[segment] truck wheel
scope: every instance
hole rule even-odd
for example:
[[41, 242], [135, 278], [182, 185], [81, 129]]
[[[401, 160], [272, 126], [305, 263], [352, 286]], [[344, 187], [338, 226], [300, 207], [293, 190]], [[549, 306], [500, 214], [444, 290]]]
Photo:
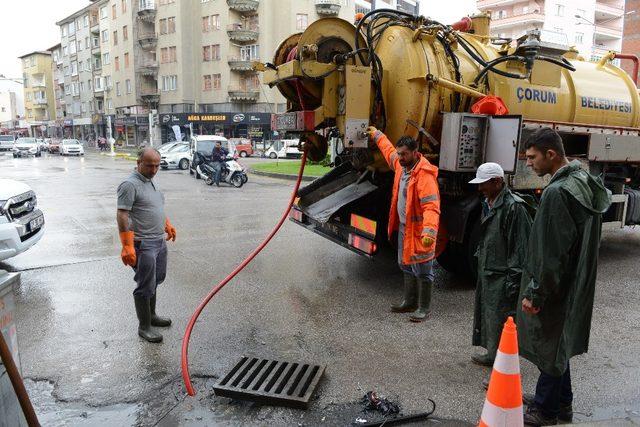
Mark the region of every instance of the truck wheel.
[[240, 153], [240, 157], [245, 158], [247, 157], [247, 152], [245, 151], [241, 151]]
[[272, 152], [272, 153], [269, 154], [269, 156], [271, 159], [275, 159], [277, 158], [277, 154]]

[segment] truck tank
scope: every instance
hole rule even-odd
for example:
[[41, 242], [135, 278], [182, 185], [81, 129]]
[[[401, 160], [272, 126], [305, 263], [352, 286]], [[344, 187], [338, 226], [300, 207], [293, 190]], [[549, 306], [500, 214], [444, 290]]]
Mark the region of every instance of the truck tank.
[[[292, 36], [278, 48], [273, 62], [276, 67], [293, 62], [302, 69], [300, 74], [266, 76], [265, 81], [277, 86], [290, 102], [290, 110], [316, 110], [315, 123], [319, 129], [335, 123], [343, 136], [347, 134], [348, 112], [334, 110], [333, 106], [351, 102], [370, 103], [370, 119], [394, 141], [406, 134], [417, 137], [421, 127], [430, 135], [441, 135], [442, 112], [467, 111], [476, 98], [486, 93], [501, 97], [511, 114], [522, 115], [525, 120], [540, 120], [620, 127], [637, 127], [640, 123], [640, 100], [636, 86], [626, 72], [610, 63], [611, 55], [596, 63], [584, 61], [573, 49], [540, 41], [540, 34], [534, 31], [515, 42], [491, 39], [489, 35], [490, 16], [480, 15], [466, 19], [451, 27], [427, 19], [388, 13], [376, 13], [361, 24], [357, 43], [356, 26], [337, 18], [320, 19], [309, 26], [304, 33]], [[373, 83], [370, 96], [364, 96], [360, 90], [359, 99], [350, 99], [340, 88], [349, 84], [340, 72], [350, 64], [371, 66]], [[437, 156], [437, 144], [425, 144], [422, 150]], [[377, 157], [373, 168], [385, 169], [384, 161]], [[370, 61], [368, 53], [371, 46], [378, 60]], [[376, 73], [380, 74], [380, 82], [376, 84]]]

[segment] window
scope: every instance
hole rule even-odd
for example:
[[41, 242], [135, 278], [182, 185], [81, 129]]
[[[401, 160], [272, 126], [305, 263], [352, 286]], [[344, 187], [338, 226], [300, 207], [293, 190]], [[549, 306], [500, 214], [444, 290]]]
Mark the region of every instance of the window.
[[246, 46], [242, 46], [240, 49], [240, 59], [244, 61], [248, 61], [259, 60], [259, 45], [250, 45]]
[[168, 76], [162, 76], [162, 91], [172, 91], [177, 89], [177, 76], [175, 75], [170, 75]]
[[108, 30], [103, 30], [102, 33], [102, 42], [105, 43], [109, 41], [109, 34]]
[[93, 59], [93, 66], [95, 70], [100, 70], [102, 67], [101, 59], [100, 56], [94, 56]]
[[204, 62], [221, 60], [220, 59], [220, 44], [215, 44], [217, 45], [203, 46], [203, 60]]
[[129, 68], [129, 53], [124, 53], [124, 66], [125, 68]]
[[576, 32], [575, 35], [575, 43], [578, 44], [582, 44], [583, 42], [584, 33], [580, 32]]
[[107, 6], [103, 6], [99, 9], [99, 13], [100, 19], [103, 19], [107, 17]]
[[77, 43], [77, 50], [78, 52], [82, 51], [82, 41], [78, 40]]
[[113, 44], [114, 46], [118, 44], [118, 37], [117, 30], [114, 30], [113, 33]]
[[116, 4], [113, 4], [112, 7], [112, 19], [115, 20], [117, 16], [116, 9]]
[[215, 30], [220, 30], [220, 16], [218, 15], [213, 15], [209, 16], [206, 16], [202, 18], [202, 30], [204, 33], [209, 32]]
[[75, 41], [74, 41], [69, 44], [69, 54], [71, 55], [75, 55], [77, 51], [77, 46]]
[[91, 39], [92, 47], [94, 48], [98, 48], [100, 43], [99, 37], [92, 37]]
[[213, 87], [214, 90], [218, 90], [221, 89], [221, 74], [214, 74], [212, 75], [213, 85], [212, 83]]
[[69, 36], [71, 36], [75, 34], [75, 21], [68, 23], [68, 32]]
[[80, 92], [84, 92], [85, 88], [84, 82], [80, 82]]
[[114, 64], [115, 68], [115, 71], [119, 71], [120, 67], [120, 63], [118, 55], [117, 57], [116, 55]]
[[123, 26], [122, 31], [122, 35], [123, 41], [127, 41], [128, 39], [128, 28], [127, 26]]
[[110, 64], [110, 55], [107, 51], [107, 53], [104, 53], [102, 57], [102, 62], [105, 66], [106, 65]]
[[560, 4], [556, 4], [556, 16], [564, 16], [564, 5]]
[[72, 63], [71, 61], [71, 74], [72, 76], [76, 76], [78, 73], [78, 69], [77, 64], [78, 66], [77, 62], [73, 61]]
[[78, 61], [78, 69], [79, 71], [83, 71], [84, 69], [84, 65], [83, 61]]
[[211, 91], [212, 89], [212, 76], [210, 75], [204, 75], [203, 78], [203, 91]]
[[306, 14], [297, 14], [296, 17], [296, 29], [299, 30], [305, 30], [308, 26], [308, 15]]
[[[70, 76], [70, 68], [67, 66], [66, 66], [63, 68], [64, 76]], [[26, 81], [25, 82], [25, 87], [28, 87], [28, 85]]]
[[127, 0], [121, 0], [121, 7], [123, 15], [125, 12], [126, 14], [127, 6]]
[[174, 33], [176, 32], [175, 19], [175, 17], [171, 17], [167, 18], [167, 31], [169, 34]]
[[92, 90], [92, 81], [90, 80], [87, 81], [88, 89], [91, 90]]
[[83, 24], [85, 28], [89, 26], [89, 16], [87, 15], [86, 14], [83, 18]]
[[501, 10], [499, 11], [498, 12], [498, 19], [501, 19], [506, 18], [507, 15], [506, 10]]
[[67, 35], [67, 27], [66, 25], [62, 25], [61, 28], [61, 33], [62, 37], [66, 37]]
[[112, 87], [112, 83], [111, 76], [106, 76], [105, 79], [105, 88], [110, 88]]
[[125, 82], [126, 89], [126, 93], [128, 94], [132, 93], [132, 89], [131, 80], [127, 79]]
[[91, 47], [90, 42], [90, 41], [89, 37], [86, 37], [85, 40], [85, 49], [89, 49]]
[[65, 91], [65, 95], [70, 96], [71, 94], [71, 86], [69, 85], [65, 85], [64, 87]]
[[107, 102], [107, 106], [108, 110], [113, 110], [113, 104], [111, 99], [110, 98]]
[[116, 82], [116, 94], [117, 96], [121, 96], [120, 82]]
[[68, 54], [68, 46], [64, 45], [66, 46], [63, 46], [63, 56], [67, 56]]
[[161, 63], [169, 63], [176, 62], [177, 60], [177, 54], [176, 47], [173, 46], [169, 47], [161, 48]]

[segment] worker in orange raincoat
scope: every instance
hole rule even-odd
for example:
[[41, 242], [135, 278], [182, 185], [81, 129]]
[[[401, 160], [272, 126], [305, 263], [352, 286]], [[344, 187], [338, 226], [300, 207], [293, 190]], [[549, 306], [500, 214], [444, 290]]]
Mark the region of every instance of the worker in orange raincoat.
[[394, 174], [394, 181], [388, 228], [390, 239], [394, 232], [398, 232], [398, 263], [404, 274], [404, 299], [400, 304], [392, 306], [392, 312], [411, 312], [410, 321], [422, 322], [429, 316], [433, 281], [433, 265], [440, 212], [440, 200], [437, 181], [438, 169], [417, 151], [417, 142], [409, 136], [402, 136], [394, 147], [384, 134], [374, 127], [369, 127], [367, 131], [370, 140], [376, 144]]

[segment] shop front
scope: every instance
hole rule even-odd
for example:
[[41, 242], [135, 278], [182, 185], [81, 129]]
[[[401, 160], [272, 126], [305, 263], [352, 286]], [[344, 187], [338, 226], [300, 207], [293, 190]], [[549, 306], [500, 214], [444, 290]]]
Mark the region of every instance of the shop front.
[[134, 147], [139, 147], [148, 144], [149, 138], [149, 132], [148, 115], [131, 115], [133, 116], [116, 117], [115, 122], [115, 132], [114, 136], [117, 146]]
[[258, 141], [265, 139], [271, 139], [272, 135], [270, 127], [271, 119], [271, 113], [169, 113], [159, 114], [159, 123], [161, 127], [162, 144], [176, 139], [173, 127], [178, 125], [182, 135], [189, 135], [189, 125], [192, 125], [194, 133], [200, 135], [220, 135], [229, 138], [243, 138]]

